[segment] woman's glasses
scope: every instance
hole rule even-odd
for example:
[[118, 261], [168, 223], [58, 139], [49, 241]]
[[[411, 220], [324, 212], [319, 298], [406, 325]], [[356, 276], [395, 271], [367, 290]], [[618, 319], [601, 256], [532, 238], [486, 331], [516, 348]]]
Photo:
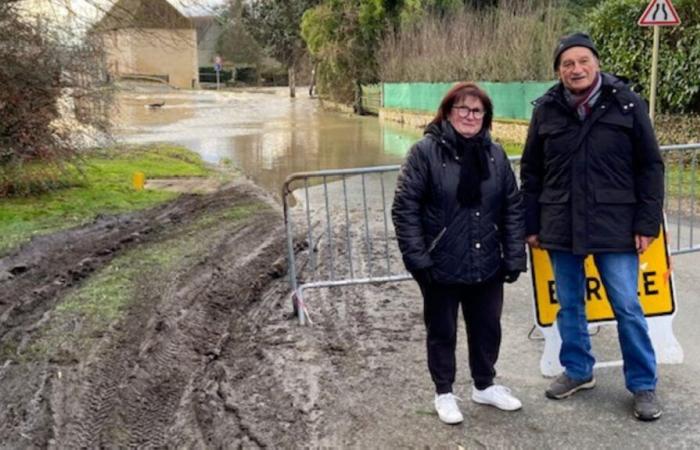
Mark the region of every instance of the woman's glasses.
[[467, 118], [471, 113], [475, 119], [480, 119], [484, 117], [485, 112], [483, 109], [477, 108], [472, 109], [466, 106], [453, 106], [453, 109], [456, 110], [459, 117]]

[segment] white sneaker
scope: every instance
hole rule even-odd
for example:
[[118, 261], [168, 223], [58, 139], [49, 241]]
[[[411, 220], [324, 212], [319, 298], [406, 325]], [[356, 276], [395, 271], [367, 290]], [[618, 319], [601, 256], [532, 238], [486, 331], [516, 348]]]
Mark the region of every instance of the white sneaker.
[[463, 422], [463, 416], [457, 404], [456, 400], [461, 400], [450, 392], [445, 394], [440, 394], [435, 396], [435, 408], [441, 421], [447, 424], [457, 424]]
[[493, 385], [483, 390], [479, 390], [472, 386], [472, 400], [477, 403], [491, 405], [502, 410], [509, 411], [514, 411], [520, 409], [523, 403], [511, 394], [511, 389], [501, 385]]

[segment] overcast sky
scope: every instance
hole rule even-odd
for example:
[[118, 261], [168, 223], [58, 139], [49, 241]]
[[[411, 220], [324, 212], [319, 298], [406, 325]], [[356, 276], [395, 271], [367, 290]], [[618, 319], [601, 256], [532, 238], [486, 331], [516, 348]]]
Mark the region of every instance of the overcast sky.
[[213, 8], [220, 6], [226, 3], [226, 0], [168, 0], [175, 6], [186, 15], [191, 16], [211, 15]]
[[[167, 0], [174, 6], [185, 15], [192, 16], [211, 15], [214, 8], [225, 4], [227, 0]], [[69, 0], [72, 8], [77, 14], [86, 18], [94, 20], [99, 19], [102, 14], [94, 5], [97, 4], [104, 5], [102, 9], [108, 9], [110, 5], [114, 4], [117, 0]], [[53, 0], [54, 5], [60, 5], [67, 0]]]

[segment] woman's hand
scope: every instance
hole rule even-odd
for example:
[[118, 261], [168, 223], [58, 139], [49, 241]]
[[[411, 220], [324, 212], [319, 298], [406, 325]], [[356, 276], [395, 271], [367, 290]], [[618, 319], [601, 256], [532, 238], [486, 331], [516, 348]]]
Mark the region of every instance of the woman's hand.
[[432, 270], [431, 267], [426, 267], [428, 268], [419, 269], [412, 272], [412, 275], [417, 282], [422, 286], [430, 286], [433, 282]]
[[510, 284], [516, 282], [519, 277], [520, 273], [520, 271], [509, 271], [504, 274], [504, 282]]

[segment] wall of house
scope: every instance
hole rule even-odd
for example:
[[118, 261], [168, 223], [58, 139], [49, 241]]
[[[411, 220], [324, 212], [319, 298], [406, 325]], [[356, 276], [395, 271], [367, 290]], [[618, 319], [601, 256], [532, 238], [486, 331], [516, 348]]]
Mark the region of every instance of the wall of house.
[[149, 29], [124, 29], [107, 32], [103, 34], [110, 72], [116, 76], [131, 75], [168, 76], [170, 85], [181, 88], [187, 88], [198, 87], [198, 78], [196, 32], [194, 29], [167, 30]]

